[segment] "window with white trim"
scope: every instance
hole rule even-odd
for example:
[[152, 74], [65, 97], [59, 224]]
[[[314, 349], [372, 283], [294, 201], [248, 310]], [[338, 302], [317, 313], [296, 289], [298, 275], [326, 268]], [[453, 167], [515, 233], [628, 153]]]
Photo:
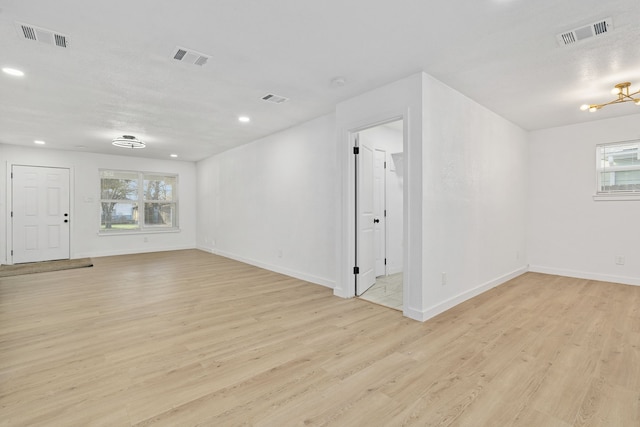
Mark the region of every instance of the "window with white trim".
[[629, 196], [640, 199], [640, 140], [630, 141], [598, 145], [596, 150], [597, 156], [596, 163], [597, 175], [597, 183], [596, 196]]
[[160, 231], [178, 229], [177, 213], [178, 209], [178, 176], [174, 174], [155, 173], [132, 171], [100, 170], [101, 206], [99, 231], [103, 233], [113, 232]]

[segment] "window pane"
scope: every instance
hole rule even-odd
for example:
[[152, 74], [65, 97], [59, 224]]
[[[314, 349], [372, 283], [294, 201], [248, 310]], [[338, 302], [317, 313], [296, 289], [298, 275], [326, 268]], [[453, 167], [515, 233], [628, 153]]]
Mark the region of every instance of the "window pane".
[[603, 168], [619, 167], [624, 166], [640, 166], [640, 158], [639, 143], [636, 142], [632, 143], [608, 145], [600, 147], [600, 167]]
[[137, 200], [138, 182], [138, 177], [136, 173], [112, 171], [101, 171], [101, 199], [114, 200]]
[[176, 176], [144, 175], [144, 194], [145, 200], [174, 201], [174, 190], [176, 186]]
[[145, 218], [144, 216], [145, 226], [170, 227], [174, 227], [174, 219], [175, 203], [145, 203]]
[[635, 170], [633, 171], [601, 172], [601, 191], [640, 191], [640, 170]]
[[138, 229], [138, 207], [137, 203], [125, 202], [101, 202], [101, 223], [100, 228], [103, 229], [125, 230]]

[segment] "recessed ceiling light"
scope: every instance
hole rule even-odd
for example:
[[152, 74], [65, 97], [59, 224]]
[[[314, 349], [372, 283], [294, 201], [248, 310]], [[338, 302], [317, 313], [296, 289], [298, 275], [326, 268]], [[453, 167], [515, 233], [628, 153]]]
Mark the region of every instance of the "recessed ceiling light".
[[179, 157], [178, 156], [177, 154], [170, 154], [170, 157], [175, 158]]
[[46, 143], [45, 141], [39, 140], [35, 140], [34, 143], [40, 145], [45, 145]]
[[243, 123], [247, 123], [250, 122], [250, 117], [246, 116], [239, 116], [237, 120]]
[[5, 67], [7, 68], [2, 68], [2, 71], [7, 74], [9, 75], [21, 77], [24, 76], [24, 72], [21, 71], [21, 70]]

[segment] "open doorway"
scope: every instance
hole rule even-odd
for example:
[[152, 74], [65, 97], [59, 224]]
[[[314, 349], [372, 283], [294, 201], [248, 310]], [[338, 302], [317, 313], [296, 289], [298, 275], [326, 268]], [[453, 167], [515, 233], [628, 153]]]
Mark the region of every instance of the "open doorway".
[[355, 219], [356, 225], [356, 256], [358, 272], [355, 281], [355, 294], [362, 299], [392, 308], [402, 310], [403, 306], [403, 189], [403, 120], [397, 120], [357, 132], [355, 140], [357, 156], [355, 161], [356, 205]]

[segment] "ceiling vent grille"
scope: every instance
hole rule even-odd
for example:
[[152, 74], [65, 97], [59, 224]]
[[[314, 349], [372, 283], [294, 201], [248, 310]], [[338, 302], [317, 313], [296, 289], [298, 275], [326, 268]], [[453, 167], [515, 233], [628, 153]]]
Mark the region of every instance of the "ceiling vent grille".
[[69, 44], [69, 37], [50, 30], [23, 23], [17, 23], [18, 31], [20, 35], [26, 39], [64, 48], [67, 48]]
[[289, 101], [289, 98], [269, 93], [261, 98], [263, 100], [271, 103], [280, 104]]
[[608, 33], [613, 30], [613, 26], [612, 19], [609, 17], [586, 26], [581, 27], [559, 34], [556, 36], [558, 43], [562, 46], [570, 45], [582, 40], [596, 36], [600, 36]]
[[211, 57], [193, 50], [180, 47], [177, 47], [173, 52], [172, 56], [175, 60], [192, 64], [200, 66], [204, 66]]

